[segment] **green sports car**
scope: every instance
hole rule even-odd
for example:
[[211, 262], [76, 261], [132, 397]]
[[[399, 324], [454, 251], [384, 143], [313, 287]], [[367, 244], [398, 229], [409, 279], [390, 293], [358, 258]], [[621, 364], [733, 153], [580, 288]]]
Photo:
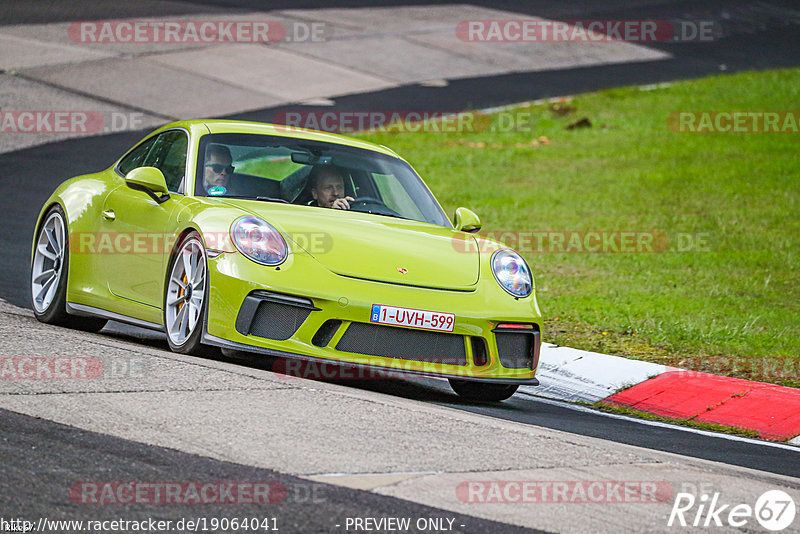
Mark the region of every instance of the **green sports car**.
[[40, 321], [97, 332], [110, 319], [166, 332], [171, 350], [196, 355], [213, 347], [446, 378], [458, 395], [473, 400], [496, 401], [510, 397], [521, 384], [536, 385], [541, 323], [530, 269], [521, 256], [500, 243], [479, 237], [480, 221], [469, 209], [458, 208], [452, 224], [431, 192], [408, 163], [385, 147], [326, 133], [248, 122], [195, 120], [172, 123], [153, 132], [104, 171], [68, 179], [47, 200], [37, 221], [32, 249], [31, 293], [35, 315]]

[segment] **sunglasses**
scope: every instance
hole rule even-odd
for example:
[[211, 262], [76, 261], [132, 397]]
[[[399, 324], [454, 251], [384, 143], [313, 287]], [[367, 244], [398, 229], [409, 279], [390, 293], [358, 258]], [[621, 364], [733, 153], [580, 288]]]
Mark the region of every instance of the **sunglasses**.
[[212, 171], [217, 174], [222, 174], [223, 171], [227, 171], [228, 174], [233, 174], [235, 168], [231, 165], [226, 165], [215, 163], [210, 163], [205, 165], [205, 167], [211, 167]]

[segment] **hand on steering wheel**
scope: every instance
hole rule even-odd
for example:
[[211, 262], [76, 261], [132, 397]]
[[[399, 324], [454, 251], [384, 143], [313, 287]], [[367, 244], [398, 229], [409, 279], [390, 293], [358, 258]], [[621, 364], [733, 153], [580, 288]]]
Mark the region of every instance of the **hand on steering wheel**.
[[336, 199], [331, 205], [330, 207], [334, 209], [339, 209], [350, 210], [350, 202], [354, 202], [355, 198], [348, 196]]

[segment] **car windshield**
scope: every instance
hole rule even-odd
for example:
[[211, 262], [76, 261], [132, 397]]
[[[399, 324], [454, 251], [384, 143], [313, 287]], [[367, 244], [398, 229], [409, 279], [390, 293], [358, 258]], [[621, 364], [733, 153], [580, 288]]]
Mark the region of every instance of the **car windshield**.
[[342, 207], [342, 198], [351, 210], [430, 223], [447, 227], [451, 226], [445, 214], [420, 178], [409, 165], [400, 159], [365, 149], [294, 138], [252, 134], [207, 134], [201, 138], [198, 154], [195, 196], [242, 198], [320, 207]]

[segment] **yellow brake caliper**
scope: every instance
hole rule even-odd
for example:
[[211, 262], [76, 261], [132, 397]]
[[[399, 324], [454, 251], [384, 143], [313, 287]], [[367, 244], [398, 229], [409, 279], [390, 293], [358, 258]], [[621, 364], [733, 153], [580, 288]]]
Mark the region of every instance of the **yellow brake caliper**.
[[[184, 288], [179, 286], [178, 293], [178, 299], [182, 298], [185, 292]], [[184, 284], [184, 287], [187, 283], [188, 285], [188, 280], [185, 271], [181, 279]], [[178, 305], [178, 310], [177, 310], [179, 313], [185, 303], [182, 299]]]

